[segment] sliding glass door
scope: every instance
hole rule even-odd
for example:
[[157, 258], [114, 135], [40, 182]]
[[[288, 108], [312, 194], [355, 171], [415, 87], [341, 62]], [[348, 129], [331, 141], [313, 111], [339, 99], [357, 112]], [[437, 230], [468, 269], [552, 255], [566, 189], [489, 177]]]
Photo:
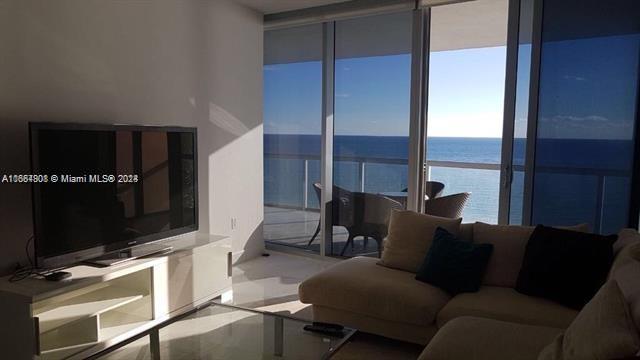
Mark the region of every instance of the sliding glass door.
[[[523, 225], [525, 215], [525, 171], [526, 167], [527, 149], [530, 149], [530, 157], [534, 153], [532, 144], [527, 141], [535, 141], [535, 134], [529, 135], [529, 112], [530, 102], [535, 100], [530, 99], [532, 80], [533, 35], [534, 31], [534, 25], [533, 18], [536, 0], [510, 0], [510, 12], [508, 42], [508, 65], [505, 94], [505, 113], [501, 183], [501, 222], [516, 225]], [[535, 88], [533, 93], [537, 94]]]
[[320, 236], [317, 232], [320, 217], [319, 202], [320, 156], [322, 70], [322, 25], [312, 25], [265, 32], [264, 79], [264, 196], [265, 212], [264, 235], [265, 241], [281, 245], [285, 245], [318, 252], [320, 244]]
[[[401, 12], [335, 22], [335, 106], [333, 148], [333, 179], [335, 196], [343, 198], [351, 206], [335, 207], [334, 225], [342, 229], [340, 233], [333, 233], [334, 254], [352, 256], [366, 254], [377, 255], [382, 235], [376, 237], [375, 222], [380, 222], [379, 227], [385, 227], [384, 220], [393, 207], [404, 208], [407, 197], [407, 185], [411, 66], [412, 12]], [[369, 215], [377, 213], [383, 214], [377, 217]], [[347, 245], [349, 238], [353, 241]]]
[[640, 2], [633, 0], [618, 0], [606, 2], [608, 11], [602, 11], [602, 2], [595, 0], [566, 0], [561, 2], [544, 1], [540, 66], [539, 104], [537, 122], [531, 220], [533, 224], [542, 223], [550, 225], [588, 223], [593, 231], [604, 233], [616, 232], [628, 224], [633, 170], [639, 82], [640, 54]]
[[569, 0], [563, 1], [521, 0], [512, 2], [519, 5], [519, 28], [517, 50], [517, 68], [513, 117], [513, 140], [509, 202], [509, 222], [515, 224], [569, 225], [586, 222], [593, 231], [603, 233], [617, 232], [621, 228], [637, 222], [637, 205], [632, 204], [632, 185], [638, 104], [640, 56], [640, 3], [632, 0], [619, 0], [607, 2], [607, 11], [603, 11], [602, 2], [594, 0]]
[[[469, 193], [469, 199], [462, 214], [465, 222], [481, 221], [491, 223], [498, 223], [504, 92], [508, 4], [506, 0], [479, 0], [470, 2], [435, 7], [431, 9], [431, 17], [429, 63], [428, 104], [426, 155], [427, 183], [427, 196], [450, 197], [454, 202], [456, 194]], [[445, 185], [441, 194], [429, 193], [435, 184]], [[438, 210], [427, 207], [427, 212], [431, 211], [439, 215]], [[435, 203], [440, 200], [428, 199], [427, 202]]]
[[[640, 186], [634, 184], [636, 155], [638, 105], [640, 78], [640, 3], [633, 0], [612, 0], [603, 13], [600, 0], [477, 0], [266, 31], [264, 78], [264, 132], [265, 240], [271, 244], [285, 245], [329, 255], [378, 255], [390, 210], [408, 208], [428, 211], [436, 199], [468, 192], [470, 197], [462, 212], [438, 216], [462, 216], [464, 222], [564, 225], [587, 222], [595, 232], [609, 233], [638, 222]], [[326, 212], [324, 235], [320, 218]]]

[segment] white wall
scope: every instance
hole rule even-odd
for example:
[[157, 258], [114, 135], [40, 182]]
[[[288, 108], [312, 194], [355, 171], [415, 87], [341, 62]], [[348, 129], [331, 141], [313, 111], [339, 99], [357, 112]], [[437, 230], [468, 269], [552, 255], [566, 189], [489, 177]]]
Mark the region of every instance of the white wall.
[[[231, 235], [236, 259], [256, 256], [263, 251], [262, 228], [263, 215], [262, 108], [262, 15], [241, 5], [226, 0], [136, 1], [62, 0], [55, 1], [0, 0], [0, 173], [29, 173], [27, 121], [56, 121], [198, 126], [199, 155], [200, 229], [206, 232]], [[32, 233], [30, 186], [0, 184], [0, 273], [10, 272], [17, 261], [25, 263], [25, 243]], [[236, 217], [236, 229], [231, 228], [231, 217]]]

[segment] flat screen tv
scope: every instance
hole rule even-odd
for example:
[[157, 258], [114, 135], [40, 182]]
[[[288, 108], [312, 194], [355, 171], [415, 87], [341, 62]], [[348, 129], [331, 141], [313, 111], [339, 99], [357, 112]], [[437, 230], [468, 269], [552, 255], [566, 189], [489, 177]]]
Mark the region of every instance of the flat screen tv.
[[134, 246], [193, 231], [198, 229], [197, 156], [197, 133], [195, 128], [115, 125], [45, 123], [29, 123], [32, 173], [39, 176], [33, 183], [33, 210], [36, 265], [45, 268], [62, 267]]

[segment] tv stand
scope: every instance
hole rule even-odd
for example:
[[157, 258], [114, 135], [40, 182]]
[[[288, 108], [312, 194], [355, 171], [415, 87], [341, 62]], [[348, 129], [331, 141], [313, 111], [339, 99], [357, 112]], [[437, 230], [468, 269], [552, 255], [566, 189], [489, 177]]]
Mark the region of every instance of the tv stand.
[[8, 277], [0, 278], [0, 318], [4, 322], [0, 328], [0, 347], [3, 359], [36, 359], [43, 360], [66, 359], [85, 359], [113, 346], [133, 338], [170, 319], [183, 314], [215, 298], [219, 298], [223, 302], [231, 301], [233, 296], [231, 284], [231, 241], [229, 237], [195, 233], [191, 233], [164, 240], [161, 245], [172, 247], [173, 251], [167, 254], [158, 254], [132, 260], [108, 267], [97, 267], [82, 265], [65, 268], [73, 276], [65, 281], [48, 281], [34, 276], [15, 282], [10, 282]]
[[119, 264], [136, 259], [159, 254], [167, 254], [173, 250], [173, 247], [162, 243], [158, 244], [152, 244], [142, 245], [109, 253], [96, 258], [90, 259], [83, 262], [89, 265], [100, 267], [106, 267]]

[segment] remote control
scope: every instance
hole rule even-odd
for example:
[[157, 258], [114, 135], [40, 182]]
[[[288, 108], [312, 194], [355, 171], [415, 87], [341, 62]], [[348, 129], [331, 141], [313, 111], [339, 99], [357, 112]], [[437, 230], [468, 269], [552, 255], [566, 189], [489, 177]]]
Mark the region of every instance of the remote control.
[[345, 335], [342, 329], [337, 329], [334, 327], [328, 327], [312, 325], [304, 325], [304, 330], [308, 331], [322, 334], [334, 337], [342, 338]]
[[322, 322], [317, 322], [315, 321], [311, 324], [314, 326], [330, 328], [339, 330], [343, 330], [344, 328], [344, 326], [338, 324]]

